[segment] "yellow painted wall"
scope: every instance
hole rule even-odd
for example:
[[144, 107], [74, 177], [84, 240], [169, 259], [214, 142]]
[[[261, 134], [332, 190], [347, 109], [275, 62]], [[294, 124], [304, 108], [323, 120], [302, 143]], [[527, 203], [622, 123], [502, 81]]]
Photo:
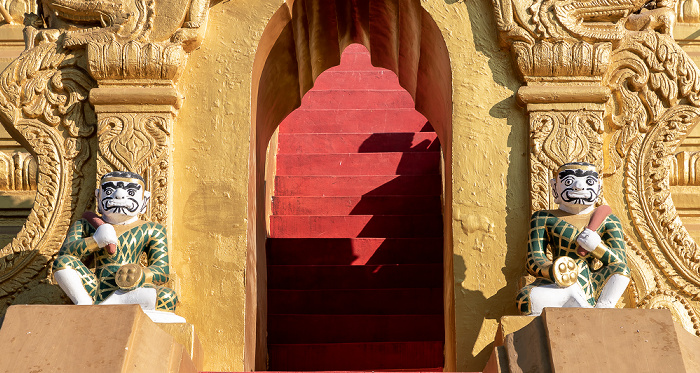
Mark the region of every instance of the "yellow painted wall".
[[172, 238], [172, 267], [178, 279], [177, 289], [181, 300], [178, 312], [196, 327], [205, 352], [205, 370], [243, 371], [245, 297], [244, 282], [247, 239], [248, 164], [250, 119], [251, 75], [257, 43], [268, 20], [279, 7], [280, 1], [248, 1], [230, 1], [216, 5], [211, 9], [207, 29], [207, 36], [202, 46], [191, 54], [186, 71], [178, 85], [185, 98], [174, 131], [174, 218]]
[[[211, 8], [206, 37], [202, 47], [191, 54], [186, 71], [177, 86], [186, 97], [174, 129], [174, 228], [172, 234], [172, 264], [181, 301], [178, 312], [196, 326], [206, 354], [205, 370], [244, 370], [245, 281], [248, 220], [248, 194], [252, 69], [258, 42], [268, 21], [283, 3], [278, 0], [237, 0], [220, 3]], [[457, 371], [481, 370], [491, 352], [486, 348], [493, 339], [498, 318], [505, 314], [515, 314], [514, 298], [518, 280], [523, 271], [528, 214], [527, 169], [527, 122], [522, 110], [515, 105], [514, 92], [520, 86], [512, 70], [509, 54], [499, 49], [491, 2], [486, 0], [457, 1], [445, 0], [423, 0], [422, 4], [440, 28], [450, 55], [453, 77], [452, 169], [453, 211], [452, 217], [454, 253]]]
[[500, 315], [517, 315], [514, 298], [518, 288], [517, 282], [524, 272], [529, 213], [527, 158], [528, 123], [523, 110], [516, 105], [514, 94], [520, 85], [514, 73], [509, 53], [499, 49], [496, 28], [491, 1], [484, 0], [457, 2], [447, 0], [422, 2], [442, 31], [450, 54], [453, 76], [453, 209], [452, 213], [455, 289], [456, 339], [456, 371], [474, 371], [482, 369], [491, 353], [489, 345], [493, 340]]

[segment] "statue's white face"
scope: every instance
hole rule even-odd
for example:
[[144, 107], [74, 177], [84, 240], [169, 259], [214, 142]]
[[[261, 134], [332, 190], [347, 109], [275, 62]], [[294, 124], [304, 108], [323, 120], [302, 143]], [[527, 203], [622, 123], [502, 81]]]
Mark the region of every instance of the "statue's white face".
[[98, 204], [98, 210], [108, 222], [121, 222], [135, 218], [145, 210], [150, 193], [145, 191], [143, 186], [139, 179], [119, 178], [109, 178], [102, 181], [99, 189], [95, 190]]
[[552, 180], [555, 203], [562, 205], [573, 207], [577, 205], [589, 206], [594, 204], [598, 199], [601, 190], [601, 186], [598, 174], [595, 170], [590, 169], [567, 169], [560, 171], [555, 180]]

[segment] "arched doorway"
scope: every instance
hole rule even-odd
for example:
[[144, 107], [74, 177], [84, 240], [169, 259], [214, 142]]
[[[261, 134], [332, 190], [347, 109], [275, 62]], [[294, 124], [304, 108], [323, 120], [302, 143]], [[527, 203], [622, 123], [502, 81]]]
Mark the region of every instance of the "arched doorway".
[[369, 52], [361, 44], [352, 44], [343, 51], [340, 65], [324, 71], [305, 95], [300, 107], [283, 120], [273, 138], [268, 156], [268, 165], [276, 164], [267, 247], [267, 309], [268, 369], [275, 371], [394, 370], [433, 371], [444, 368], [443, 271], [443, 227], [441, 209], [440, 145], [432, 126], [414, 107], [414, 102], [391, 71], [371, 66]]
[[[286, 2], [272, 17], [260, 41], [254, 65], [252, 96], [252, 115], [249, 192], [251, 196], [248, 208], [250, 224], [246, 277], [246, 369], [266, 369], [267, 290], [265, 243], [267, 234], [266, 195], [271, 179], [266, 173], [266, 165], [268, 144], [279, 123], [301, 103], [301, 98], [313, 85], [315, 80], [324, 70], [339, 64], [341, 52], [351, 43], [360, 43], [370, 50], [373, 65], [391, 70], [398, 76], [400, 85], [413, 97], [416, 109], [427, 118], [435, 129], [443, 150], [441, 160], [443, 216], [449, 222], [451, 214], [451, 117], [452, 113], [451, 90], [451, 73], [447, 49], [437, 26], [417, 0], [345, 1], [298, 0]], [[445, 370], [454, 370], [454, 316], [451, 227], [448, 222], [443, 228], [444, 240], [443, 260], [444, 270], [443, 292], [445, 337]]]

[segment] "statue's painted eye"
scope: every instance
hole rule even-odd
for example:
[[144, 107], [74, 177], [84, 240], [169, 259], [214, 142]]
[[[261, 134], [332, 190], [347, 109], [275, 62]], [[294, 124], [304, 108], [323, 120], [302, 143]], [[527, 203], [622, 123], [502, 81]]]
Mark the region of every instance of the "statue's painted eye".
[[563, 181], [564, 185], [567, 186], [571, 186], [573, 184], [573, 180], [574, 179], [568, 178], [564, 180]]
[[588, 178], [587, 181], [586, 181], [589, 186], [593, 186], [595, 184], [596, 180], [593, 178]]
[[131, 189], [129, 189], [128, 192], [129, 196], [134, 196], [135, 194], [135, 190]]
[[109, 188], [106, 188], [108, 189], [104, 189], [106, 190], [104, 191], [106, 195], [111, 195], [113, 193], [113, 189]]

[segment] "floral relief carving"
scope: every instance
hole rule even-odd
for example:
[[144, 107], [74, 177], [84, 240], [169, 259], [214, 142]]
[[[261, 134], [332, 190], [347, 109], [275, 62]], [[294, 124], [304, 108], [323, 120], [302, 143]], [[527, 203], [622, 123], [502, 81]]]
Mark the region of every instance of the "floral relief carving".
[[533, 179], [530, 190], [535, 189], [537, 198], [533, 199], [531, 206], [532, 211], [551, 208], [549, 179], [552, 171], [572, 159], [580, 160], [595, 164], [599, 167], [602, 163], [602, 141], [603, 123], [602, 112], [588, 111], [533, 111], [530, 115], [531, 130], [530, 134], [531, 154], [535, 169], [531, 175]]
[[144, 176], [148, 189], [153, 191], [150, 206], [150, 219], [163, 224], [167, 211], [163, 203], [167, 197], [167, 171], [163, 168], [168, 165], [167, 159], [170, 153], [170, 137], [169, 122], [166, 118], [148, 113], [127, 113], [107, 116], [98, 123], [98, 135], [100, 152], [101, 156], [98, 161], [98, 175], [115, 170], [125, 170], [138, 173]]
[[544, 112], [539, 111], [531, 113], [531, 122], [534, 126], [531, 130], [531, 139], [533, 154], [550, 169], [560, 166], [566, 159], [578, 159], [591, 163], [600, 164], [602, 153], [602, 113], [598, 112], [574, 111], [576, 112], [550, 111]]

